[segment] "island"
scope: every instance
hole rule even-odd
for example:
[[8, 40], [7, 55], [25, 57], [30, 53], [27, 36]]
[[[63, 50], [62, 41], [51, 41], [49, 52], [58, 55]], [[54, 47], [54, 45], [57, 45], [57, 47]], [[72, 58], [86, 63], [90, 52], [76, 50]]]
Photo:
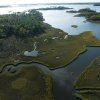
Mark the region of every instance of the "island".
[[71, 10], [66, 12], [71, 13], [80, 13], [76, 15], [74, 16], [76, 17], [85, 17], [87, 21], [96, 22], [96, 23], [100, 23], [100, 12], [96, 12], [95, 10], [91, 10], [90, 8], [83, 8], [85, 9], [81, 9], [77, 11]]
[[100, 6], [100, 3], [95, 3], [94, 6]]
[[71, 27], [75, 28], [79, 27], [76, 25], [71, 25]]
[[86, 68], [75, 82], [75, 86], [76, 92], [75, 94], [78, 99], [81, 100], [99, 100], [100, 98], [100, 57], [97, 57], [94, 61], [93, 60], [87, 68]]
[[42, 8], [34, 9], [37, 10], [63, 10], [70, 9], [74, 9], [72, 8], [60, 6], [57, 7], [52, 7]]

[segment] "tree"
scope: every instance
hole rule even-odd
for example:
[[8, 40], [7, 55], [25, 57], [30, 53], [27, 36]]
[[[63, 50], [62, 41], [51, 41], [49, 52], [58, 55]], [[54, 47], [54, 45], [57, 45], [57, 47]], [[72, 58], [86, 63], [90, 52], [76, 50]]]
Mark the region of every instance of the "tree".
[[0, 39], [2, 36], [2, 34], [5, 34], [5, 36], [9, 36], [14, 35], [21, 38], [22, 37], [33, 36], [37, 34], [39, 34], [44, 30], [43, 23], [44, 19], [43, 18], [42, 13], [39, 12], [35, 10], [30, 10], [27, 12], [15, 13], [3, 15], [0, 15], [0, 30], [1, 28], [0, 32], [1, 36]]

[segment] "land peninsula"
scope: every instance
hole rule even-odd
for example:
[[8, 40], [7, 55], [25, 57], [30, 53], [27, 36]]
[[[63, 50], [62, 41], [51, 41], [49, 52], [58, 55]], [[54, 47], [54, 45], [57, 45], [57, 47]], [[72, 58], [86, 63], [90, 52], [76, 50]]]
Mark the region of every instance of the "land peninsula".
[[81, 100], [99, 100], [100, 98], [100, 57], [98, 57], [93, 61], [91, 62], [89, 66], [85, 69], [76, 81], [75, 84], [76, 94], [75, 94], [77, 98], [79, 98]]
[[[3, 66], [7, 64], [25, 62], [35, 61], [46, 65], [50, 68], [55, 68], [63, 66], [69, 63], [82, 52], [86, 50], [86, 46], [100, 46], [100, 40], [96, 39], [91, 31], [81, 33], [78, 35], [70, 35], [67, 33], [66, 33], [59, 29], [56, 29], [49, 25], [43, 22], [44, 18], [43, 20], [42, 14], [37, 11], [33, 10], [31, 10], [27, 12], [8, 14], [10, 15], [1, 15], [0, 18], [0, 24], [1, 22], [0, 29], [0, 66]], [[31, 51], [33, 50], [33, 46], [36, 41], [36, 49], [37, 47], [38, 55], [35, 57], [29, 56], [25, 56], [24, 53], [26, 51]], [[9, 46], [8, 44], [9, 42]]]
[[[35, 10], [30, 10], [28, 11], [15, 13], [3, 15], [0, 15], [0, 64], [1, 76], [0, 74], [1, 83], [2, 87], [0, 89], [1, 95], [0, 93], [0, 98], [2, 98], [2, 100], [5, 100], [9, 98], [10, 100], [14, 100], [14, 99], [19, 97], [19, 100], [32, 100], [33, 97], [35, 100], [39, 100], [40, 98], [44, 100], [53, 100], [53, 97], [51, 91], [52, 89], [51, 80], [50, 76], [46, 75], [35, 67], [37, 66], [25, 67], [23, 67], [16, 75], [15, 72], [11, 72], [11, 68], [5, 70], [4, 66], [15, 64], [19, 65], [21, 63], [35, 62], [47, 65], [48, 68], [53, 69], [61, 67], [69, 63], [81, 53], [85, 51], [87, 46], [100, 46], [100, 40], [96, 39], [93, 34], [93, 33], [89, 31], [81, 33], [78, 35], [70, 35], [66, 33], [59, 29], [54, 28], [46, 23], [42, 22], [44, 21], [43, 17], [41, 13]], [[26, 51], [29, 52], [33, 51], [33, 49], [39, 52], [37, 56], [28, 56], [24, 55]], [[13, 94], [10, 97], [9, 94]], [[8, 73], [10, 72], [11, 74]]]
[[51, 77], [47, 74], [44, 73], [41, 69], [34, 65], [28, 64], [27, 66], [23, 66], [20, 70], [21, 71], [15, 70], [18, 72], [15, 74], [10, 67], [4, 71], [3, 70], [1, 74], [0, 72], [0, 82], [1, 80], [0, 85], [1, 85], [0, 90], [0, 99], [3, 100], [16, 100], [14, 99], [19, 100], [53, 100], [52, 90]]

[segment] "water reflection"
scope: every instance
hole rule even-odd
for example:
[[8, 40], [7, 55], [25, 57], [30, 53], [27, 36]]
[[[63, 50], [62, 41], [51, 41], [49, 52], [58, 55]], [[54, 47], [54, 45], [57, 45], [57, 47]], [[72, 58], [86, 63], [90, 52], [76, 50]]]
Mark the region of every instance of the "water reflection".
[[36, 50], [37, 46], [36, 48], [36, 41], [34, 44], [34, 50], [32, 51], [25, 51], [24, 54], [25, 56], [29, 56], [36, 57], [38, 56], [38, 51]]

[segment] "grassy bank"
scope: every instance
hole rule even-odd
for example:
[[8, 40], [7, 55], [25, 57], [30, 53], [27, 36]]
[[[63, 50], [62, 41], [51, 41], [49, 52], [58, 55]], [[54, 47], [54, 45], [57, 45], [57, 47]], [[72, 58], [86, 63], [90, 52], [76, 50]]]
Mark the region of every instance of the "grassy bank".
[[[23, 62], [28, 62], [35, 61], [40, 62], [44, 64], [49, 66], [49, 68], [58, 68], [65, 65], [69, 63], [78, 56], [78, 55], [86, 50], [86, 46], [100, 46], [100, 40], [96, 39], [93, 35], [93, 33], [89, 31], [81, 33], [82, 34], [76, 35], [69, 35], [63, 31], [59, 29], [54, 28], [51, 26], [43, 22], [43, 19], [42, 14], [37, 11], [33, 10], [29, 10], [28, 12], [17, 13], [13, 13], [9, 15], [8, 14], [4, 15], [0, 15], [0, 23], [1, 21], [0, 28], [0, 67], [1, 67], [7, 64], [11, 64]], [[36, 49], [38, 52], [38, 56], [34, 57], [26, 56], [24, 55], [25, 51], [30, 51], [34, 50], [34, 46], [33, 46], [35, 42], [37, 47]], [[15, 19], [14, 17], [15, 15]], [[9, 42], [9, 46], [8, 44]]]
[[81, 100], [99, 100], [100, 98], [100, 57], [96, 58], [82, 73], [76, 81], [75, 83], [76, 95], [78, 98], [81, 98]]
[[[40, 53], [40, 55], [34, 59], [40, 62], [46, 63], [45, 64], [50, 66], [50, 68], [55, 68], [63, 66], [69, 63], [81, 53], [85, 51], [86, 50], [86, 46], [100, 46], [100, 40], [98, 40], [94, 37], [92, 32], [84, 32], [79, 35], [68, 35], [68, 38], [66, 39], [64, 39], [65, 33], [62, 32], [62, 34], [59, 34], [59, 32], [57, 32], [57, 36], [59, 36], [58, 38], [53, 40], [52, 37], [48, 37], [47, 40], [48, 38], [47, 42], [44, 42], [39, 39], [39, 42], [37, 42], [42, 44], [38, 44], [38, 50]], [[42, 52], [43, 52], [47, 53], [43, 55]]]
[[[10, 64], [24, 62], [36, 61], [44, 64], [49, 66], [49, 68], [57, 68], [65, 65], [69, 63], [78, 56], [78, 55], [86, 50], [86, 46], [100, 46], [100, 40], [96, 39], [93, 35], [93, 33], [88, 31], [89, 32], [84, 32], [79, 35], [69, 35], [66, 33], [58, 29], [53, 28], [49, 26], [47, 27], [50, 27], [46, 29], [45, 32], [40, 35], [34, 37], [28, 38], [27, 39], [18, 41], [18, 39], [11, 39], [13, 38], [6, 39], [7, 44], [10, 40], [14, 40], [10, 43], [13, 44], [12, 46], [13, 47], [13, 45], [17, 45], [13, 49], [4, 53], [6, 55], [7, 52], [10, 52], [12, 53], [8, 55], [10, 56], [5, 57], [1, 57], [0, 60], [0, 66], [3, 66], [7, 64]], [[24, 56], [24, 51], [29, 51], [33, 50], [33, 46], [34, 42], [37, 42], [37, 49], [39, 53], [37, 57], [30, 57]], [[2, 43], [6, 41], [4, 40], [3, 40]], [[17, 48], [17, 52], [16, 50]], [[15, 41], [17, 42], [14, 42]]]
[[14, 75], [15, 74], [11, 75], [10, 75], [6, 72], [4, 72], [4, 73], [0, 75], [0, 86], [1, 84], [0, 91], [0, 99], [3, 100], [16, 100], [14, 99], [19, 100], [53, 100], [52, 94], [52, 90], [51, 79], [48, 75], [43, 72], [38, 68], [36, 66], [32, 66], [28, 65], [30, 66], [24, 67], [22, 68], [20, 72]]

